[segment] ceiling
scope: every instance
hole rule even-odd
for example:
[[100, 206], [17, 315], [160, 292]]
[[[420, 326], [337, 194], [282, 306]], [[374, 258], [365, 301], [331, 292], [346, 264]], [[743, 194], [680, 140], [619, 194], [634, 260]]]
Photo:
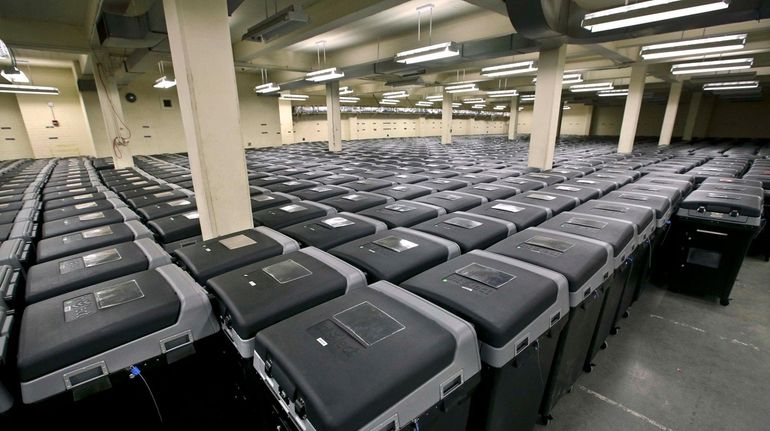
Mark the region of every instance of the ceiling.
[[[339, 0], [244, 0], [230, 17], [230, 33], [237, 70], [258, 74], [262, 68], [270, 70], [270, 80], [281, 83], [301, 80], [307, 71], [329, 66], [348, 68], [390, 59], [398, 52], [428, 44], [428, 18], [423, 14], [421, 40], [417, 41], [417, 8], [430, 3], [434, 4], [431, 42], [453, 41], [460, 43], [495, 38], [515, 33], [501, 0], [359, 0], [343, 2]], [[95, 48], [93, 32], [99, 6], [114, 12], [133, 15], [147, 11], [155, 0], [0, 0], [0, 36], [31, 66], [62, 67], [73, 62], [87, 63], [82, 60]], [[770, 84], [770, 21], [764, 20], [718, 26], [682, 32], [658, 34], [613, 42], [568, 46], [566, 69], [583, 71], [585, 80], [612, 80], [617, 85], [627, 84], [630, 74], [630, 63], [637, 61], [640, 45], [704, 36], [748, 32], [747, 48], [735, 54], [755, 57], [754, 71], [761, 82]], [[459, 79], [477, 81], [483, 89], [494, 89], [500, 87], [516, 88], [523, 92], [533, 92], [532, 75], [512, 77], [507, 80], [488, 79], [478, 74], [482, 67], [514, 61], [537, 60], [537, 52], [425, 65], [426, 72], [420, 77], [427, 85], [423, 88], [409, 88], [414, 95], [436, 93], [435, 86]], [[310, 22], [299, 29], [263, 44], [241, 40], [247, 29], [271, 14], [292, 4], [299, 3], [310, 17]], [[377, 95], [394, 89], [384, 84], [396, 75], [373, 72], [342, 81], [341, 86], [352, 86], [358, 95]], [[664, 93], [674, 78], [669, 72], [670, 63], [651, 63], [648, 68], [647, 82], [651, 91]], [[574, 0], [581, 8], [594, 11], [625, 4], [626, 0]], [[108, 51], [113, 63], [119, 65], [132, 54], [131, 50], [113, 49]], [[325, 40], [327, 62], [319, 66], [316, 54], [316, 44]], [[168, 52], [155, 52], [149, 63], [154, 74], [158, 59], [171, 61]], [[312, 95], [322, 95], [324, 89], [321, 84], [293, 90]], [[128, 79], [132, 79], [144, 72], [129, 74]]]

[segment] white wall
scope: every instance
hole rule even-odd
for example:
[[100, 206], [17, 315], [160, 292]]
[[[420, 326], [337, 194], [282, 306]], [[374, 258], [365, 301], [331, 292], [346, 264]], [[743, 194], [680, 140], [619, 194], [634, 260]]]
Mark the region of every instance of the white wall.
[[[22, 116], [32, 150], [36, 158], [61, 157], [95, 154], [93, 141], [82, 99], [77, 88], [74, 70], [70, 68], [31, 67], [28, 71], [33, 84], [58, 87], [61, 95], [16, 94], [19, 110]], [[61, 125], [55, 128], [52, 124], [52, 112], [47, 103], [53, 102], [54, 115]]]
[[24, 158], [32, 158], [33, 154], [18, 104], [14, 94], [0, 93], [0, 160], [4, 160]]
[[[387, 116], [363, 116], [353, 117], [343, 116], [342, 121], [343, 139], [366, 139], [441, 136], [441, 119], [432, 117], [418, 118], [405, 116], [389, 115]], [[324, 115], [294, 117], [294, 142], [326, 141], [327, 137], [326, 119]], [[454, 135], [504, 134], [507, 130], [508, 120], [490, 120], [455, 118], [452, 125]]]

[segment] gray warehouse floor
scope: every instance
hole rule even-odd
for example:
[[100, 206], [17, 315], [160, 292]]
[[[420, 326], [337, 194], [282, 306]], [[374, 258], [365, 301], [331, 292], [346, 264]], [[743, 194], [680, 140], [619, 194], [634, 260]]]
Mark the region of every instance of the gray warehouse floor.
[[770, 430], [770, 295], [770, 264], [756, 258], [746, 258], [733, 290], [729, 307], [721, 307], [716, 301], [674, 293], [655, 287], [648, 287], [640, 300], [633, 305], [630, 318], [623, 320], [620, 334], [610, 337], [608, 349], [599, 353], [595, 361], [597, 365], [591, 373], [582, 375], [571, 393], [564, 396], [553, 412], [554, 419], [548, 426], [537, 429], [550, 431], [571, 430], [622, 430], [626, 431], [665, 430]]

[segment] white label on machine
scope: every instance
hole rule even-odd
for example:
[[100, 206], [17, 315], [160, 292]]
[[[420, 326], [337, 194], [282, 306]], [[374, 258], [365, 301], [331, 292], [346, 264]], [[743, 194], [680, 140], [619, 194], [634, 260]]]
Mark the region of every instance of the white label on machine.
[[96, 207], [98, 204], [95, 202], [89, 202], [87, 203], [86, 203], [75, 205], [75, 209], [79, 210], [84, 209]]
[[509, 204], [504, 204], [500, 203], [493, 206], [491, 207], [494, 209], [513, 213], [517, 213], [525, 210], [525, 208]]

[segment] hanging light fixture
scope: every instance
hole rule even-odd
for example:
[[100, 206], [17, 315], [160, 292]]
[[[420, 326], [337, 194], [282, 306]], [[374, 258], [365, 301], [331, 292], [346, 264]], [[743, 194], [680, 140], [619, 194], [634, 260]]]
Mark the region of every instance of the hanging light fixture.
[[599, 32], [640, 25], [726, 9], [730, 4], [730, 0], [649, 0], [586, 14], [580, 26], [592, 32]]
[[612, 89], [610, 90], [601, 90], [597, 92], [597, 95], [601, 97], [625, 97], [628, 95], [629, 91], [628, 89]]
[[0, 84], [0, 93], [10, 93], [31, 94], [60, 95], [59, 89], [55, 87], [43, 86], [22, 85], [10, 84]]
[[709, 55], [715, 55], [720, 53], [744, 49], [746, 42], [747, 34], [730, 35], [710, 37], [686, 40], [643, 46], [640, 51], [641, 59], [648, 60]]
[[306, 74], [306, 80], [313, 82], [322, 82], [341, 78], [345, 76], [344, 72], [338, 71], [336, 67], [332, 67], [334, 68], [330, 68], [312, 72]]
[[744, 90], [753, 89], [759, 87], [759, 81], [734, 81], [730, 82], [707, 83], [703, 85], [703, 91], [714, 91], [737, 90]]
[[562, 109], [564, 110], [568, 110], [572, 109], [570, 105], [568, 105], [564, 104]]
[[466, 84], [462, 84], [450, 85], [445, 87], [446, 92], [451, 93], [471, 92], [475, 91], [479, 91], [479, 89], [475, 83], [468, 83]]
[[475, 104], [471, 106], [473, 107], [471, 108], [476, 109], [481, 109], [485, 108], [486, 105], [482, 104]]
[[159, 61], [158, 64], [161, 77], [156, 80], [153, 86], [154, 88], [165, 89], [171, 88], [176, 86], [176, 82], [173, 77], [169, 78], [165, 73], [163, 61]]
[[433, 103], [429, 101], [418, 101], [415, 105], [415, 106], [426, 107], [432, 107], [433, 105]]
[[408, 97], [409, 95], [406, 91], [402, 90], [401, 91], [387, 92], [386, 92], [382, 94], [383, 98], [387, 99], [391, 99], [404, 98]]
[[522, 62], [519, 62], [495, 66], [487, 67], [481, 69], [481, 74], [488, 77], [494, 77], [507, 76], [519, 74], [536, 72], [538, 70], [534, 65], [534, 61], [526, 61]]
[[570, 86], [569, 88], [571, 92], [588, 92], [606, 90], [612, 90], [614, 87], [612, 82], [598, 82], [600, 83], [577, 84]]
[[275, 84], [272, 82], [268, 82], [268, 75], [266, 69], [261, 69], [262, 80], [263, 84], [255, 87], [255, 93], [260, 94], [266, 94], [275, 92], [280, 90], [280, 86]]
[[341, 103], [358, 103], [360, 100], [360, 98], [358, 97], [343, 96], [338, 98]]
[[422, 13], [427, 11], [429, 14], [429, 25], [428, 46], [418, 48], [397, 53], [394, 58], [394, 62], [405, 64], [412, 64], [448, 58], [459, 56], [460, 53], [459, 46], [453, 42], [445, 42], [436, 44], [432, 44], [432, 13], [434, 6], [433, 4], [427, 4], [416, 8], [418, 21], [417, 26], [418, 34], [417, 41], [420, 42], [421, 36], [421, 19]]
[[518, 95], [518, 91], [514, 89], [509, 89], [511, 90], [501, 90], [487, 91], [486, 93], [488, 97], [493, 98], [513, 97]]
[[354, 91], [347, 86], [343, 87], [340, 87], [339, 90], [339, 94], [340, 96], [350, 94], [352, 94]]
[[379, 104], [384, 105], [395, 105], [399, 103], [399, 100], [395, 99], [383, 99], [379, 101]]
[[465, 98], [467, 99], [463, 99], [463, 103], [466, 104], [471, 104], [484, 103], [485, 101], [485, 99], [481, 98]]
[[522, 94], [519, 99], [522, 102], [531, 102], [535, 100], [535, 94]]
[[501, 111], [506, 109], [506, 106], [504, 105], [497, 105], [493, 107], [494, 110]]
[[725, 71], [741, 70], [751, 68], [753, 65], [753, 58], [738, 58], [736, 59], [728, 59], [709, 61], [674, 64], [671, 68], [671, 73], [675, 75], [713, 73]]
[[[313, 82], [321, 82], [343, 78], [345, 75], [343, 71], [338, 71], [336, 67], [332, 67], [307, 73], [305, 79], [305, 80]], [[317, 42], [316, 42], [318, 66], [321, 67], [321, 52], [323, 52], [323, 64], [326, 64], [326, 41], [322, 40]]]
[[309, 99], [309, 96], [307, 95], [282, 93], [279, 98], [280, 100], [301, 101], [305, 101]]
[[440, 95], [432, 95], [426, 96], [426, 98], [425, 99], [429, 101], [442, 101], [443, 99], [443, 95], [439, 94]]
[[[565, 72], [562, 81], [562, 85], [566, 85], [580, 83], [584, 81], [581, 73], [575, 73]], [[533, 77], [532, 83], [537, 83], [537, 77]]]
[[454, 108], [458, 108], [462, 106], [462, 105], [463, 104], [455, 102], [457, 103], [453, 103], [450, 105]]
[[30, 80], [23, 71], [14, 66], [12, 66], [7, 68], [0, 71], [0, 76], [1, 76], [12, 83], [19, 84], [29, 84]]

